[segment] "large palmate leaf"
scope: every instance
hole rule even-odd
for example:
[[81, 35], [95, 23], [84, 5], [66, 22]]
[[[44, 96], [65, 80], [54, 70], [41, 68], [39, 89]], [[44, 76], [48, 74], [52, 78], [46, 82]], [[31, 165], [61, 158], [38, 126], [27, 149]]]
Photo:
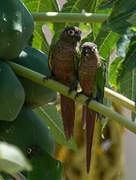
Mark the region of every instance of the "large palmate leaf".
[[[86, 12], [94, 12], [95, 8], [96, 8], [97, 2], [96, 0], [82, 0], [84, 1], [76, 0], [68, 0], [64, 5], [61, 11], [59, 12], [61, 12], [65, 13], [63, 12], [75, 13], [79, 13], [83, 11], [84, 10]], [[64, 22], [66, 23], [54, 23], [55, 36], [52, 42], [53, 45], [58, 39], [60, 35], [60, 31], [66, 26], [71, 26], [69, 25], [75, 26], [79, 26], [79, 23], [70, 23]], [[97, 0], [99, 1], [101, 0]], [[73, 17], [74, 19], [74, 16]]]
[[34, 109], [34, 111], [49, 127], [51, 131], [55, 141], [58, 142], [58, 143], [68, 147], [76, 151], [77, 149], [77, 147], [73, 139], [71, 139], [68, 141], [67, 141], [65, 136], [64, 134], [64, 130], [61, 116], [57, 110], [55, 106], [51, 105], [49, 105], [43, 108], [44, 107], [42, 107]]
[[[32, 12], [44, 12], [53, 11], [57, 11], [59, 10], [59, 6], [57, 0], [32, 0], [34, 1], [27, 0], [23, 0], [23, 1], [31, 13]], [[49, 46], [47, 41], [44, 37], [42, 30], [42, 25], [46, 23], [44, 22], [35, 22], [35, 29], [34, 33], [33, 44], [32, 44], [35, 48], [43, 50], [46, 54], [47, 54], [49, 50]]]
[[81, 12], [82, 10], [89, 11], [93, 3], [94, 5], [95, 1], [93, 0], [86, 0], [82, 1], [78, 0], [68, 0], [67, 2], [63, 7], [62, 12], [72, 12], [70, 13], [75, 12]]
[[129, 28], [128, 28], [125, 33], [126, 34], [121, 35], [121, 36], [118, 41], [117, 44], [117, 55], [123, 57], [127, 56], [126, 55], [127, 49], [131, 40], [131, 39], [134, 35], [135, 33]]
[[[116, 43], [117, 40], [119, 36], [115, 33], [110, 30], [111, 29], [105, 28], [105, 21], [102, 25], [98, 24], [93, 24], [91, 25], [92, 31], [91, 33], [87, 35], [87, 37], [82, 40], [82, 43], [86, 41], [92, 41], [96, 43], [99, 49], [99, 53], [102, 58], [107, 59], [110, 55], [110, 54], [115, 47]], [[98, 9], [99, 5], [101, 2], [102, 1], [97, 1], [97, 2], [94, 7], [94, 11], [92, 12], [101, 13], [108, 13], [106, 12], [110, 13], [111, 11], [111, 9], [101, 11]]]
[[116, 88], [117, 90], [118, 86], [117, 81], [118, 75], [119, 71], [118, 73], [121, 64], [122, 62], [122, 58], [120, 57], [116, 57], [118, 58], [115, 58], [113, 62], [111, 64], [109, 68], [109, 77], [108, 81], [111, 86]]
[[[89, 24], [91, 28], [91, 32], [84, 38], [82, 40], [81, 44], [82, 44], [87, 41], [88, 43], [90, 41], [91, 42], [95, 40], [98, 33], [100, 29], [101, 25], [102, 24], [97, 24], [93, 23], [95, 24], [91, 23], [93, 24], [87, 23]], [[98, 6], [101, 2], [101, 0], [97, 0], [99, 1], [93, 1], [92, 6], [91, 4], [90, 11], [88, 12], [95, 13], [97, 12], [97, 8]]]
[[108, 19], [106, 25], [110, 28], [115, 32], [120, 33], [118, 34], [123, 34], [125, 33], [127, 28], [130, 27], [134, 26], [136, 23], [135, 24], [136, 14], [136, 0], [115, 0], [115, 1], [111, 15]]
[[[131, 41], [132, 43], [132, 45], [130, 45], [130, 48], [127, 54], [125, 59], [122, 63], [120, 67], [120, 69], [118, 75], [118, 87], [120, 88], [118, 88], [120, 92], [132, 100], [136, 102], [136, 41]], [[135, 38], [136, 40], [136, 37]]]
[[110, 55], [110, 54], [115, 47], [116, 43], [117, 40], [119, 36], [117, 36], [119, 35], [115, 33], [110, 30], [104, 28], [105, 24], [106, 23], [102, 24], [101, 28], [98, 35], [97, 36], [95, 42], [99, 48], [99, 52], [100, 56], [101, 56], [105, 59], [107, 59]]
[[24, 4], [26, 5], [30, 12], [42, 12], [47, 11], [45, 12], [50, 11], [54, 9], [55, 10], [54, 8], [58, 8], [56, 7], [56, 3], [55, 0], [31, 0], [33, 1], [29, 0], [23, 0]]
[[[130, 46], [130, 48], [127, 54], [125, 59], [122, 63], [120, 68], [120, 72], [119, 70], [117, 81], [118, 79], [118, 87], [119, 91], [130, 99], [136, 102], [136, 41], [132, 41], [132, 46]], [[132, 119], [134, 122], [136, 115], [136, 114], [132, 112]], [[136, 40], [136, 37], [135, 38]]]
[[113, 2], [116, 0], [109, 0], [107, 1], [103, 1], [98, 7], [99, 9], [103, 9], [112, 8], [113, 4]]
[[[68, 0], [64, 5], [61, 11], [62, 12], [77, 13], [75, 12], [79, 13], [83, 11], [81, 10], [83, 10], [87, 12], [89, 12], [90, 9], [92, 9], [96, 1], [94, 0], [86, 0], [82, 1], [78, 0]], [[63, 23], [66, 24], [68, 23]]]

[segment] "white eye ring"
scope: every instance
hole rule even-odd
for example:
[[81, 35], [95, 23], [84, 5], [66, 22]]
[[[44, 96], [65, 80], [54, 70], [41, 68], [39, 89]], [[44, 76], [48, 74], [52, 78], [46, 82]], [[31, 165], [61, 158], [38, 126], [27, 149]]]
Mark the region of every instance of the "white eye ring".
[[95, 45], [92, 49], [93, 52], [97, 52], [98, 51], [96, 46]]
[[75, 31], [73, 30], [69, 30], [68, 33], [70, 36], [74, 36], [75, 35]]

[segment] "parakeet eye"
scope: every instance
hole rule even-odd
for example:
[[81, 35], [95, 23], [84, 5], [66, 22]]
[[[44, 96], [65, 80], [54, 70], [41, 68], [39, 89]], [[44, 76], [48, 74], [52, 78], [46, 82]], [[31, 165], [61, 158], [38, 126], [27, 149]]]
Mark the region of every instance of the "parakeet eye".
[[95, 46], [91, 48], [93, 49], [92, 50], [93, 52], [97, 52], [97, 47]]
[[68, 33], [70, 36], [74, 36], [75, 35], [75, 31], [73, 30], [69, 30]]

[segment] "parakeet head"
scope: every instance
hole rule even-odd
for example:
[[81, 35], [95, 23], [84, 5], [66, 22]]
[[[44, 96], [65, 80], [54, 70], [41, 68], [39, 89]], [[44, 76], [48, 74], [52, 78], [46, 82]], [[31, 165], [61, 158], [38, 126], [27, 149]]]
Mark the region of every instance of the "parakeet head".
[[85, 42], [82, 46], [82, 55], [85, 56], [89, 56], [96, 55], [98, 52], [97, 45], [95, 43], [91, 42]]
[[64, 41], [65, 42], [74, 43], [78, 43], [76, 42], [80, 41], [81, 37], [81, 31], [78, 27], [72, 26], [68, 27], [66, 27], [61, 33], [60, 39]]

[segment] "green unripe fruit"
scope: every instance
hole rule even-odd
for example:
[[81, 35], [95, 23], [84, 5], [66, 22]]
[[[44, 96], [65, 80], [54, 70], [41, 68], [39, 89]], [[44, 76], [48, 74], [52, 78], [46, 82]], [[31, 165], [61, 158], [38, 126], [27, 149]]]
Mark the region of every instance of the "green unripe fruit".
[[33, 18], [23, 3], [19, 0], [0, 0], [0, 58], [3, 59], [12, 59], [17, 57], [22, 50], [27, 44], [32, 34], [34, 29], [34, 25]]
[[17, 146], [27, 155], [28, 155], [31, 147], [38, 147], [42, 149], [46, 149], [46, 150], [49, 154], [53, 154], [54, 152], [54, 142], [51, 133], [45, 123], [28, 107], [24, 106], [23, 107], [18, 116], [13, 122], [10, 122], [0, 121], [0, 141], [5, 141], [9, 143], [13, 144]]
[[[54, 91], [48, 88], [42, 86], [27, 79], [20, 77], [19, 78], [24, 88], [26, 97], [25, 102], [28, 105], [32, 107], [36, 107], [41, 106], [57, 99], [57, 93]], [[13, 61], [23, 66], [31, 69], [32, 70], [42, 74], [46, 76], [51, 76], [51, 73], [48, 66], [48, 58], [46, 54], [45, 54], [41, 51], [31, 47], [32, 46], [27, 46], [20, 54], [18, 58], [14, 59]]]
[[24, 91], [23, 87], [13, 71], [12, 70], [8, 64], [3, 61], [0, 61], [0, 120], [11, 121], [12, 121], [16, 118], [20, 111], [24, 103], [25, 97]]

